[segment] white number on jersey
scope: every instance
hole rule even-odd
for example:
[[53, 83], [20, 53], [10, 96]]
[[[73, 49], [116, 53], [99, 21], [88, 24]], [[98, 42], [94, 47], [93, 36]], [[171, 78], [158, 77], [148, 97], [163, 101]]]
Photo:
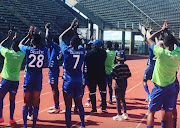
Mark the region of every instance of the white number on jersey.
[[76, 61], [74, 66], [73, 69], [76, 69], [77, 66], [80, 58], [80, 55], [73, 55], [74, 58], [76, 58]]
[[[29, 58], [33, 58], [32, 61], [27, 65], [30, 67], [34, 67], [37, 66], [35, 67], [41, 68], [43, 65], [44, 55], [41, 54], [37, 56], [37, 57], [36, 59], [36, 56], [34, 54], [30, 54], [29, 57]], [[36, 60], [37, 59], [37, 63], [35, 65], [34, 63]]]

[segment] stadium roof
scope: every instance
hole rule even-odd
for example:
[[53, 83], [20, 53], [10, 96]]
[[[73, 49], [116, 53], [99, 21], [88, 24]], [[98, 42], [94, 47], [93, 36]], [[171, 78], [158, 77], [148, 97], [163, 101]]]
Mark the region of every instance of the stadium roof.
[[139, 23], [144, 24], [148, 26], [150, 25], [155, 29], [159, 29], [161, 25], [162, 27], [163, 21], [167, 19], [169, 24], [170, 24], [170, 29], [177, 35], [179, 35], [180, 25], [180, 14], [179, 16], [180, 10], [180, 0], [128, 0], [66, 0], [70, 3], [76, 8], [84, 14], [92, 21], [100, 27], [101, 29], [106, 30], [110, 29], [125, 30], [138, 30], [139, 26]]

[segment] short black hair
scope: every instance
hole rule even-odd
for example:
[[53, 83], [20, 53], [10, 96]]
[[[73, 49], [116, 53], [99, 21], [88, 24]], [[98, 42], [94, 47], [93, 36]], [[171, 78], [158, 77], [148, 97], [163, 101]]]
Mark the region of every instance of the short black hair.
[[116, 51], [119, 47], [119, 44], [117, 43], [114, 44], [114, 48]]
[[172, 45], [174, 45], [175, 41], [175, 39], [173, 35], [171, 34], [169, 35], [165, 35], [163, 38], [164, 45], [168, 47]]
[[107, 48], [112, 48], [112, 42], [111, 41], [108, 41], [106, 42]]
[[35, 45], [36, 45], [41, 43], [41, 36], [39, 34], [36, 34], [32, 35], [32, 41], [34, 42], [31, 42]]
[[80, 38], [78, 38], [80, 37], [76, 35], [72, 37], [71, 40], [71, 44], [73, 47], [77, 47], [82, 44], [82, 42]]

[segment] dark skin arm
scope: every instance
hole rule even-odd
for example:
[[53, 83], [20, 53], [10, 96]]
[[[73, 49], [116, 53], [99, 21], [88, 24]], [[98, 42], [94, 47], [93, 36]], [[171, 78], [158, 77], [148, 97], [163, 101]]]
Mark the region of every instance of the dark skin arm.
[[48, 43], [52, 44], [52, 38], [49, 31], [50, 27], [50, 23], [47, 23], [45, 26], [46, 33], [45, 38]]
[[63, 32], [59, 37], [59, 42], [63, 41], [62, 40], [62, 37], [69, 31], [72, 29], [76, 29], [78, 25], [78, 22], [76, 18], [72, 21], [72, 22], [70, 27]]
[[9, 29], [7, 38], [3, 40], [0, 44], [0, 46], [4, 46], [2, 45], [7, 42], [10, 38], [12, 33], [12, 30], [10, 30]]
[[30, 38], [32, 35], [33, 27], [32, 25], [29, 29], [29, 31], [26, 37], [24, 37], [24, 40], [23, 38], [19, 44], [19, 49], [20, 47], [20, 46], [26, 43]]
[[164, 30], [168, 28], [168, 25], [166, 20], [163, 25], [162, 29], [161, 29], [158, 31], [154, 33], [150, 36], [151, 37], [147, 39], [147, 43], [151, 46], [150, 47], [154, 44], [155, 38], [160, 36], [164, 31]]

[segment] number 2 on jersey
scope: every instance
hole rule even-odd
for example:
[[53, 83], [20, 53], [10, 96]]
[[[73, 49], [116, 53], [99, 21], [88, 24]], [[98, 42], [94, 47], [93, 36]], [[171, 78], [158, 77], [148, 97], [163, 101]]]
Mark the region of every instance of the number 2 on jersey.
[[[43, 65], [44, 55], [41, 54], [37, 56], [37, 57], [36, 59], [36, 56], [34, 54], [30, 54], [29, 57], [30, 58], [32, 58], [32, 60], [28, 65], [29, 67], [33, 67], [38, 66], [36, 67], [41, 68]], [[37, 63], [35, 65], [34, 63], [36, 60], [37, 59]]]
[[76, 61], [74, 65], [73, 69], [76, 69], [80, 58], [80, 55], [73, 55], [73, 58], [76, 58]]

